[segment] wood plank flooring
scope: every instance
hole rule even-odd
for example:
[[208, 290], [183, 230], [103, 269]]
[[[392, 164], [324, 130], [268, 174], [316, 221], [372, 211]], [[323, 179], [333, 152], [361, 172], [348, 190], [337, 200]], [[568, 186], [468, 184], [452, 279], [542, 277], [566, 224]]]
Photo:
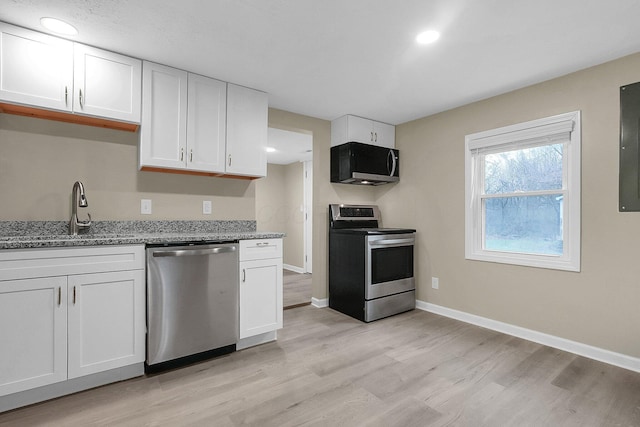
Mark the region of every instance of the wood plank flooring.
[[297, 307], [310, 304], [312, 295], [311, 284], [312, 277], [311, 274], [302, 274], [283, 269], [283, 304], [285, 309]]
[[402, 426], [640, 426], [640, 374], [499, 333], [417, 310], [368, 324], [362, 323], [332, 310], [306, 306], [285, 311], [284, 324], [277, 341], [176, 370], [110, 385], [6, 413], [0, 415], [0, 426], [86, 426], [90, 425], [129, 426]]

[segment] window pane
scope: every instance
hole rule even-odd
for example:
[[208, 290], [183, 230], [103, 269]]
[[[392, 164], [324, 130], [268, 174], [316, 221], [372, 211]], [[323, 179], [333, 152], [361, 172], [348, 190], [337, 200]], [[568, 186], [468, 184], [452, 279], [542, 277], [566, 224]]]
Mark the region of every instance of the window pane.
[[484, 249], [497, 251], [552, 255], [563, 255], [563, 198], [562, 194], [539, 196], [511, 197], [484, 199], [485, 227]]
[[563, 144], [548, 145], [490, 154], [485, 154], [485, 194], [497, 194], [521, 191], [554, 190], [563, 189], [563, 175], [562, 171], [563, 163]]

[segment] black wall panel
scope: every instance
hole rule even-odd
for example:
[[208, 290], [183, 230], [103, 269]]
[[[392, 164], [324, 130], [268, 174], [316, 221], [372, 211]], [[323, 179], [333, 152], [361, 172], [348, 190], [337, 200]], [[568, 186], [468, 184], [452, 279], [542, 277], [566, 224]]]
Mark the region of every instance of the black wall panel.
[[640, 211], [640, 141], [639, 137], [640, 119], [640, 82], [620, 87], [620, 145], [619, 178], [619, 212], [625, 212]]

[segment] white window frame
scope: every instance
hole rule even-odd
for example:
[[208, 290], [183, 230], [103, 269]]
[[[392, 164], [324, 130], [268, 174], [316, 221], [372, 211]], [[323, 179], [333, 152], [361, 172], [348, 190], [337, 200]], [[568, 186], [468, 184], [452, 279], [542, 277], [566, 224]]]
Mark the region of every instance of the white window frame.
[[[472, 134], [465, 136], [465, 259], [580, 272], [581, 246], [581, 111], [575, 111], [563, 114]], [[480, 195], [484, 190], [484, 168], [482, 164], [483, 154], [490, 150], [500, 151], [510, 149], [521, 149], [531, 146], [551, 143], [555, 141], [566, 141], [563, 153], [563, 188], [557, 192], [563, 194], [563, 255], [545, 255], [485, 250], [483, 246], [484, 215]]]

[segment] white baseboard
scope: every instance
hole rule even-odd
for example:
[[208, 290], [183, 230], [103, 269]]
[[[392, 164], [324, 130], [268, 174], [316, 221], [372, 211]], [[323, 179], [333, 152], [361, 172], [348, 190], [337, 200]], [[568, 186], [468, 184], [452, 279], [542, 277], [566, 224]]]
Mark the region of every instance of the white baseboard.
[[303, 268], [290, 265], [286, 264], [283, 264], [283, 268], [287, 270], [302, 274], [304, 273], [304, 269]]
[[314, 307], [321, 308], [329, 307], [328, 306], [328, 298], [322, 299], [320, 299], [314, 298], [312, 296], [311, 303]]
[[429, 303], [422, 301], [416, 301], [416, 308], [425, 311], [451, 318], [524, 339], [555, 348], [636, 372], [640, 372], [640, 358], [630, 356], [551, 335], [479, 316]]

